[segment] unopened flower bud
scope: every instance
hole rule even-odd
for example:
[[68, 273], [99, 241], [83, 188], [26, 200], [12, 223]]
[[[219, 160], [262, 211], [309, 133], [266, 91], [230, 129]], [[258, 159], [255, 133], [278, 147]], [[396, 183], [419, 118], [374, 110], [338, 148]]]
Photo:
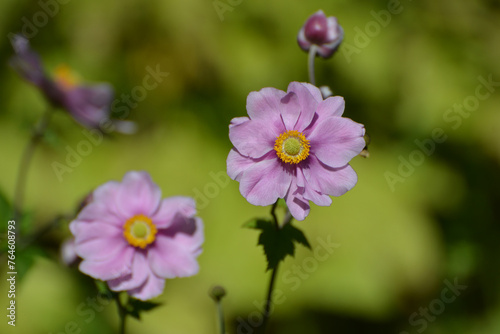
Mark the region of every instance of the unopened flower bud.
[[330, 58], [339, 46], [343, 38], [343, 29], [338, 23], [336, 18], [332, 16], [328, 18], [321, 9], [319, 11], [310, 16], [298, 33], [297, 40], [300, 47], [306, 52], [310, 49], [312, 45], [316, 45], [318, 49], [317, 52], [322, 58]]

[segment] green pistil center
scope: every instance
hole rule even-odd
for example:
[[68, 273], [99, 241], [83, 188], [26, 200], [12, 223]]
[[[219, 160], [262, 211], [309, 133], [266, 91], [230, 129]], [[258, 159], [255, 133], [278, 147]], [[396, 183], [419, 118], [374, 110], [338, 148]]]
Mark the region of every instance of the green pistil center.
[[132, 233], [134, 237], [142, 239], [146, 238], [149, 234], [150, 233], [150, 229], [147, 223], [140, 220], [135, 220], [132, 226], [131, 233]]
[[294, 137], [290, 137], [286, 139], [284, 143], [284, 147], [283, 147], [286, 154], [293, 156], [295, 156], [299, 154], [302, 148], [301, 142], [296, 138]]

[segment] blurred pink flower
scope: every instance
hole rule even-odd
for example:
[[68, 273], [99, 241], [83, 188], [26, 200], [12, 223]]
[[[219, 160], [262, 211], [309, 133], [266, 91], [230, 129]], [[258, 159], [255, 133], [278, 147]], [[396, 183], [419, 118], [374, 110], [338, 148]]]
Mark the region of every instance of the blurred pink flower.
[[336, 18], [332, 16], [328, 18], [321, 9], [319, 11], [310, 16], [300, 30], [297, 37], [298, 44], [303, 50], [307, 52], [313, 44], [318, 47], [317, 53], [324, 58], [330, 58], [339, 46], [343, 38], [343, 29], [338, 23]]
[[341, 116], [344, 110], [344, 100], [341, 96], [330, 97], [323, 101], [319, 88], [307, 83], [291, 82], [286, 92], [273, 88], [264, 88], [258, 92], [251, 92], [247, 99], [247, 110], [249, 117], [234, 118], [229, 126], [229, 137], [234, 146], [227, 157], [227, 172], [231, 178], [240, 182], [240, 192], [251, 204], [264, 206], [273, 204], [278, 198], [284, 198], [291, 213], [298, 220], [304, 220], [310, 211], [309, 200], [321, 206], [328, 206], [333, 202], [328, 195], [339, 196], [353, 188], [357, 181], [357, 175], [348, 163], [354, 157], [362, 151], [365, 145], [363, 137], [365, 132], [363, 125]]
[[110, 181], [100, 186], [93, 192], [92, 199], [80, 212], [74, 221], [70, 222], [70, 228], [75, 238], [75, 252], [82, 260], [79, 269], [85, 274], [107, 282], [112, 291], [127, 291], [134, 298], [145, 300], [155, 297], [162, 293], [166, 278], [193, 276], [198, 272], [199, 267], [196, 259], [201, 252], [201, 247], [204, 238], [202, 220], [195, 216], [196, 212], [194, 199], [187, 197], [172, 197], [161, 200], [161, 191], [147, 172], [133, 172], [126, 173], [122, 182]]
[[[11, 66], [25, 79], [40, 89], [48, 101], [55, 107], [59, 107], [64, 109], [79, 123], [85, 127], [90, 128], [100, 128], [110, 117], [112, 103], [114, 95], [114, 91], [111, 85], [107, 83], [88, 85], [79, 84], [76, 78], [68, 67], [64, 65], [58, 67], [54, 80], [46, 74], [39, 56], [31, 48], [28, 39], [20, 35], [15, 35], [11, 41], [15, 54], [10, 61]], [[117, 131], [129, 134], [135, 132], [135, 123], [129, 121], [113, 120], [113, 123]]]

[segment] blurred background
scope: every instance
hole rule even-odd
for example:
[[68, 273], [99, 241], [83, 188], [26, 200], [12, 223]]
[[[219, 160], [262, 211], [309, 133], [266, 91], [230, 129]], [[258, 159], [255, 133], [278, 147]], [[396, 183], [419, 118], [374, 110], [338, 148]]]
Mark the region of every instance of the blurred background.
[[[20, 157], [31, 130], [48, 105], [38, 90], [21, 79], [7, 64], [13, 52], [7, 36], [22, 31], [40, 54], [48, 73], [65, 63], [86, 82], [110, 82], [116, 90], [115, 113], [125, 112], [140, 127], [136, 135], [111, 134], [59, 178], [53, 168], [54, 162], [66, 165], [67, 154], [86, 139], [81, 127], [63, 111], [55, 113], [44, 141], [38, 146], [29, 174], [25, 204], [27, 217], [20, 228], [26, 235], [48, 226], [56, 215], [72, 215], [83, 198], [97, 186], [109, 180], [120, 180], [128, 170], [147, 170], [166, 196], [183, 195], [195, 197], [205, 226], [206, 239], [197, 277], [169, 280], [159, 301], [164, 305], [142, 316], [142, 321], [130, 320], [128, 333], [216, 333], [215, 303], [207, 296], [211, 285], [222, 284], [229, 293], [223, 301], [229, 333], [253, 333], [251, 323], [258, 323], [269, 276], [261, 246], [257, 247], [258, 232], [241, 228], [251, 218], [268, 216], [269, 208], [251, 206], [239, 193], [238, 184], [225, 175], [225, 160], [230, 149], [227, 126], [232, 118], [246, 115], [245, 103], [248, 93], [268, 86], [285, 90], [290, 81], [307, 81], [306, 54], [297, 47], [296, 34], [309, 15], [320, 9], [336, 17], [345, 30], [345, 40], [332, 60], [316, 59], [317, 85], [329, 85], [335, 94], [345, 96], [346, 108], [344, 115], [364, 124], [370, 137], [369, 158], [357, 157], [351, 162], [359, 177], [356, 187], [327, 208], [313, 205], [308, 219], [294, 224], [303, 230], [311, 243], [312, 251], [298, 245], [295, 258], [288, 258], [280, 268], [276, 288], [283, 293], [272, 313], [269, 333], [412, 333], [500, 334], [500, 195], [500, 2], [493, 0], [310, 1], [219, 0], [152, 1], [2, 0], [0, 4], [0, 153], [0, 181], [2, 230], [7, 223]], [[59, 262], [59, 246], [70, 235], [67, 221], [51, 229], [27, 248], [17, 252], [16, 328], [10, 327], [2, 314], [1, 333], [116, 333], [119, 318], [113, 302], [94, 309], [88, 304], [97, 293], [91, 279]], [[170, 73], [144, 96], [137, 95], [150, 70]], [[8, 304], [6, 279], [0, 280], [0, 304], [4, 311]], [[7, 270], [5, 253], [1, 257], [1, 278]]]

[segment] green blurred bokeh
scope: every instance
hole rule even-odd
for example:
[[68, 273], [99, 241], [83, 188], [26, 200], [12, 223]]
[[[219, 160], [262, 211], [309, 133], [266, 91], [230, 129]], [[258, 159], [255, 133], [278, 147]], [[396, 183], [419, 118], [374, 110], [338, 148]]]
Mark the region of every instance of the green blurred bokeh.
[[[10, 202], [22, 151], [33, 125], [48, 106], [39, 92], [21, 79], [7, 64], [12, 52], [7, 35], [24, 30], [50, 73], [63, 62], [89, 82], [110, 82], [115, 88], [119, 106], [126, 106], [121, 94], [130, 95], [153, 67], [170, 74], [130, 109], [130, 118], [140, 126], [137, 135], [110, 135], [59, 181], [52, 162], [65, 163], [69, 148], [76, 150], [85, 137], [82, 128], [61, 111], [53, 115], [48, 140], [39, 145], [29, 173], [25, 205], [34, 219], [30, 231], [40, 229], [56, 215], [71, 213], [90, 190], [109, 180], [120, 180], [128, 170], [147, 170], [166, 196], [183, 195], [196, 197], [205, 226], [206, 239], [197, 277], [169, 280], [159, 301], [164, 305], [144, 315], [142, 322], [130, 320], [128, 333], [216, 333], [215, 308], [207, 293], [211, 285], [222, 284], [229, 293], [223, 301], [230, 333], [250, 333], [241, 322], [259, 321], [251, 316], [262, 307], [268, 275], [256, 232], [240, 228], [249, 218], [268, 215], [269, 208], [251, 206], [238, 192], [238, 183], [227, 178], [224, 163], [231, 145], [226, 134], [230, 118], [244, 116], [247, 93], [269, 86], [285, 90], [290, 81], [307, 81], [306, 55], [297, 47], [296, 34], [308, 16], [321, 8], [328, 15], [336, 15], [345, 32], [344, 42], [333, 60], [316, 60], [318, 85], [329, 85], [336, 94], [346, 97], [346, 116], [364, 124], [371, 139], [369, 159], [358, 157], [351, 162], [359, 177], [356, 187], [327, 208], [313, 205], [308, 219], [294, 224], [304, 230], [314, 251], [298, 247], [295, 258], [288, 258], [280, 269], [277, 286], [284, 294], [272, 314], [270, 333], [412, 333], [500, 334], [500, 212], [499, 205], [500, 119], [500, 3], [494, 0], [348, 1], [220, 1], [227, 10], [219, 14], [211, 0], [161, 1], [112, 1], [2, 0], [0, 4], [0, 55], [2, 88], [0, 92], [0, 191]], [[1, 333], [70, 333], [73, 321], [82, 333], [116, 333], [118, 320], [115, 305], [109, 303], [93, 313], [86, 303], [97, 294], [90, 279], [58, 262], [59, 245], [70, 235], [66, 222], [35, 242], [44, 254], [36, 257], [28, 273], [17, 280], [16, 301], [17, 309], [16, 328], [9, 327], [4, 313], [8, 300], [6, 279], [0, 280]], [[443, 303], [442, 291], [455, 282], [467, 286], [453, 302]], [[314, 250], [327, 240], [340, 245], [319, 261]], [[0, 278], [8, 271], [3, 254]], [[423, 308], [431, 308], [427, 318], [421, 313]], [[485, 86], [483, 81], [492, 81], [498, 84]]]

